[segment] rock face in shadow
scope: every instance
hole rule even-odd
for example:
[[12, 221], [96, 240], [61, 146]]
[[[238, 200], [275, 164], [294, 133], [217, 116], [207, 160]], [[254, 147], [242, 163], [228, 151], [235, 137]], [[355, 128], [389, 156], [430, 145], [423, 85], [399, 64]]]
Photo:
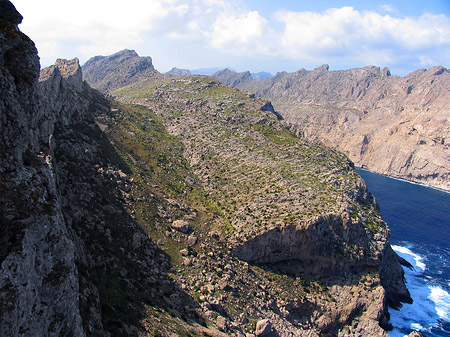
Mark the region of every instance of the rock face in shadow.
[[1, 313], [0, 335], [5, 336], [31, 335], [52, 336], [84, 336], [78, 302], [79, 286], [75, 261], [75, 248], [63, 215], [55, 179], [49, 136], [50, 123], [41, 123], [46, 117], [46, 112], [40, 102], [37, 84], [39, 73], [39, 62], [36, 49], [32, 41], [18, 30], [17, 26], [21, 21], [21, 16], [8, 1], [1, 0], [0, 21], [0, 100], [1, 118], [0, 131], [2, 135], [0, 145], [0, 210], [1, 264], [0, 293]]
[[55, 65], [42, 70], [39, 80], [39, 62], [36, 49], [32, 41], [17, 29], [22, 17], [8, 1], [0, 1], [0, 108], [1, 115], [0, 166], [0, 266], [0, 336], [136, 336], [146, 330], [141, 321], [146, 316], [150, 306], [157, 308], [159, 313], [170, 312], [179, 327], [185, 324], [178, 316], [183, 315], [184, 320], [196, 319], [195, 302], [181, 290], [167, 274], [170, 269], [169, 257], [159, 250], [144, 231], [128, 213], [126, 196], [134, 182], [128, 176], [129, 170], [95, 121], [94, 116], [111, 113], [110, 104], [101, 94], [82, 81], [81, 69], [77, 59], [57, 61]]
[[242, 73], [215, 74], [216, 78], [239, 89], [254, 92], [258, 96], [271, 99], [275, 107], [300, 135], [309, 138], [318, 139], [348, 155], [355, 165], [380, 173], [425, 184], [450, 191], [449, 178], [450, 156], [449, 151], [450, 123], [448, 118], [450, 83], [450, 72], [442, 66], [418, 70], [404, 77], [392, 76], [387, 68], [382, 69], [372, 66], [362, 68], [338, 71], [329, 71], [328, 66], [324, 65], [312, 71], [300, 70], [293, 73], [282, 72], [271, 78], [261, 81], [242, 80]]

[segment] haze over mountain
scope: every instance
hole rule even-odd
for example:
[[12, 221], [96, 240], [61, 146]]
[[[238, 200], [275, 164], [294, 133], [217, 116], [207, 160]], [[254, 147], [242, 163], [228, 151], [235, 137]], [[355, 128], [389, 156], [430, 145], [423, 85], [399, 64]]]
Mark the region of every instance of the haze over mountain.
[[271, 99], [275, 108], [304, 138], [321, 140], [327, 145], [338, 149], [346, 154], [356, 165], [379, 173], [420, 183], [450, 191], [450, 150], [449, 146], [450, 132], [450, 72], [442, 66], [418, 70], [404, 77], [392, 76], [387, 68], [382, 69], [373, 66], [339, 71], [329, 71], [328, 66], [324, 65], [312, 71], [300, 70], [294, 73], [281, 72], [272, 78], [261, 81], [254, 81], [247, 72], [237, 73], [222, 71], [212, 75], [223, 83], [245, 91], [253, 92], [259, 97]]

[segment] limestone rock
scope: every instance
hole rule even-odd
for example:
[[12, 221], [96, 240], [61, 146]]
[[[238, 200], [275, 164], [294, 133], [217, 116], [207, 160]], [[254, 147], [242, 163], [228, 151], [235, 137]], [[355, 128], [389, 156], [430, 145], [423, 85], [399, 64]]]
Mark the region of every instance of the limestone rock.
[[265, 336], [270, 336], [274, 335], [272, 332], [272, 324], [270, 320], [269, 319], [265, 319], [257, 322], [256, 326], [255, 335], [258, 336], [264, 337]]
[[180, 69], [175, 67], [170, 70], [170, 71], [166, 73], [167, 75], [180, 76], [187, 76], [191, 75], [190, 71], [187, 69]]
[[192, 228], [188, 222], [184, 220], [176, 220], [171, 224], [171, 228], [182, 233], [187, 234], [191, 232], [192, 230]]

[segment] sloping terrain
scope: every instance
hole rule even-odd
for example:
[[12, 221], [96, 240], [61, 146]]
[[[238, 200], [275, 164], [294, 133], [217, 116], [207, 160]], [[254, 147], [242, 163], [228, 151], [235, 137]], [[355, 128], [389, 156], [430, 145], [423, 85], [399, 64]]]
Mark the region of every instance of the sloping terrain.
[[[56, 64], [39, 72], [37, 52], [32, 42], [16, 28], [22, 18], [8, 1], [0, 0], [0, 94], [1, 121], [0, 128], [0, 223], [1, 227], [0, 334], [6, 336], [242, 336], [249, 333], [261, 336], [333, 336], [386, 335], [384, 328], [389, 328], [387, 306], [410, 300], [398, 258], [388, 244], [389, 229], [381, 218], [375, 201], [345, 156], [322, 145], [299, 139], [282, 125], [271, 104], [220, 84], [209, 77], [164, 78], [152, 69], [149, 77], [136, 73], [123, 81], [126, 85], [110, 93], [117, 98], [109, 100], [85, 83], [77, 60], [58, 60]], [[121, 74], [124, 70], [108, 65], [103, 58], [96, 58], [102, 67]], [[106, 71], [96, 79], [101, 87], [110, 74]], [[117, 88], [120, 84], [112, 80], [105, 88]]]
[[[282, 126], [270, 103], [252, 98], [243, 93], [225, 87], [207, 77], [192, 76], [158, 81], [139, 88], [132, 84], [109, 93], [124, 103], [144, 105], [159, 117], [170, 134], [179, 138], [182, 143], [183, 154], [204, 190], [200, 195], [195, 193], [184, 202], [191, 203], [198, 217], [184, 225], [197, 233], [206, 233], [198, 240], [208, 249], [202, 254], [196, 251], [182, 250], [185, 255], [177, 257], [183, 264], [185, 280], [195, 276], [188, 290], [202, 290], [207, 315], [211, 308], [210, 301], [219, 303], [231, 312], [242, 307], [242, 296], [237, 300], [225, 292], [214, 297], [217, 287], [199, 288], [195, 284], [221, 283], [223, 266], [228, 266], [240, 279], [249, 273], [239, 267], [239, 260], [269, 268], [270, 272], [285, 274], [291, 289], [303, 297], [308, 292], [294, 283], [300, 281], [307, 284], [313, 280], [325, 281], [345, 303], [346, 286], [354, 286], [366, 272], [379, 273], [387, 264], [394, 268], [385, 274], [385, 283], [392, 306], [400, 299], [408, 300], [407, 292], [399, 287], [393, 291], [396, 276], [388, 281], [387, 275], [401, 275], [401, 270], [386, 241], [388, 232], [364, 184], [342, 155], [319, 144], [305, 142], [297, 138]], [[318, 330], [336, 332], [343, 328], [336, 315], [339, 307], [349, 305], [340, 301], [334, 312], [325, 298], [320, 311], [326, 322]], [[278, 322], [278, 328], [285, 334], [318, 329], [308, 320], [294, 330], [273, 313], [281, 309], [264, 311], [264, 315]], [[252, 308], [257, 299], [246, 291], [251, 282], [244, 288], [234, 282], [222, 287], [246, 293], [247, 305]], [[283, 298], [276, 285], [272, 285], [275, 292], [266, 291], [266, 300]], [[136, 135], [131, 135], [127, 141], [132, 143], [128, 148], [133, 152], [140, 146], [132, 140]], [[209, 273], [204, 261], [207, 256], [213, 257], [211, 264], [213, 270]], [[144, 136], [149, 124], [144, 118], [139, 124]], [[308, 304], [305, 298], [292, 307], [294, 311]], [[261, 318], [261, 312], [250, 310], [248, 314], [254, 319]], [[221, 262], [230, 252], [235, 258]], [[196, 180], [181, 178], [182, 185]], [[132, 154], [129, 160], [139, 163], [137, 156]], [[321, 298], [322, 293], [314, 291], [314, 298]], [[224, 254], [216, 255], [213, 250], [224, 250]], [[386, 322], [378, 312], [376, 320]], [[366, 317], [359, 324], [372, 321]], [[202, 217], [208, 221], [197, 222]], [[219, 246], [211, 247], [211, 241]]]
[[275, 77], [260, 81], [253, 81], [245, 73], [219, 72], [212, 76], [226, 84], [242, 90], [254, 92], [257, 96], [271, 99], [275, 107], [299, 134], [309, 139], [319, 139], [329, 146], [334, 147], [343, 152], [358, 166], [380, 173], [425, 184], [450, 191], [450, 154], [449, 150], [450, 124], [450, 71], [439, 66], [426, 70], [418, 70], [405, 77], [392, 76], [387, 68], [369, 67], [339, 71], [329, 71], [326, 65], [312, 71], [300, 70], [294, 73], [278, 73]]

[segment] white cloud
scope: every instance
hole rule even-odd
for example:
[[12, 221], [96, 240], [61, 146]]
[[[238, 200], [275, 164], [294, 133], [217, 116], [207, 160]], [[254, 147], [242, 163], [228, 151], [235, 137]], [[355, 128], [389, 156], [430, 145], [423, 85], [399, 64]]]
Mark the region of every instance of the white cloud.
[[389, 13], [393, 13], [397, 11], [395, 7], [393, 5], [389, 4], [384, 4], [380, 6], [380, 7], [383, 12]]
[[[420, 17], [397, 17], [395, 8], [390, 5], [380, 6], [380, 13], [373, 11], [359, 11], [351, 7], [331, 8], [322, 13], [310, 12], [278, 11], [271, 17], [264, 17], [257, 11], [247, 8], [243, 0], [130, 0], [80, 0], [75, 3], [55, 0], [12, 0], [24, 17], [24, 21], [20, 28], [35, 41], [44, 65], [49, 65], [58, 57], [78, 57], [83, 61], [94, 55], [107, 55], [125, 48], [154, 51], [165, 46], [183, 46], [190, 49], [189, 54], [214, 52], [258, 60], [291, 61], [301, 67], [317, 66], [323, 63], [351, 66], [373, 64], [381, 66], [391, 66], [401, 62], [414, 63], [419, 66], [423, 64], [447, 62], [450, 51], [450, 18], [444, 15], [425, 14]], [[185, 56], [186, 52], [177, 49], [164, 51], [171, 60]]]
[[267, 24], [267, 20], [260, 16], [257, 11], [251, 11], [237, 17], [231, 15], [223, 14], [219, 16], [213, 26], [213, 30], [211, 36], [211, 42], [214, 47], [219, 48], [227, 47], [227, 46], [235, 44], [249, 44], [252, 40], [261, 38], [263, 33], [264, 28]]
[[[40, 51], [45, 57], [58, 56], [56, 53], [64, 49], [63, 45], [70, 41], [85, 57], [86, 53], [105, 52], [114, 52], [125, 47], [139, 44], [143, 42], [143, 32], [154, 29], [157, 21], [171, 15], [176, 16], [186, 11], [186, 5], [180, 4], [170, 0], [154, 0], [150, 1], [142, 0], [119, 1], [101, 0], [81, 0], [74, 2], [51, 0], [17, 0], [13, 3], [25, 18], [20, 28], [35, 41]], [[55, 44], [59, 45], [59, 48], [55, 48]], [[48, 45], [53, 47], [48, 49]]]
[[295, 12], [284, 11], [277, 13], [277, 19], [285, 24], [285, 28], [281, 39], [283, 50], [292, 58], [306, 58], [312, 59], [319, 58], [323, 60], [336, 60], [336, 58], [345, 58], [367, 64], [367, 58], [377, 64], [390, 59], [397, 53], [417, 52], [438, 46], [450, 47], [450, 19], [443, 15], [425, 14], [418, 18], [398, 18], [387, 15], [381, 15], [375, 12], [360, 12], [351, 7], [329, 9], [323, 13]]

